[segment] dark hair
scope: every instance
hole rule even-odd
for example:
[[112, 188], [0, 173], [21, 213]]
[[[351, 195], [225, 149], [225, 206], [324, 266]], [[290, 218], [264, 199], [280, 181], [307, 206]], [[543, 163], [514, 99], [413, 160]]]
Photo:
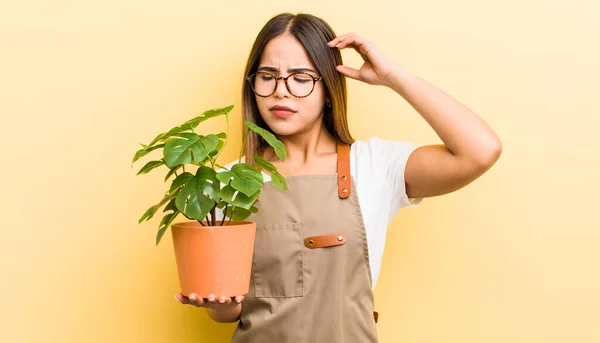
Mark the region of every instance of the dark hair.
[[[286, 33], [291, 34], [301, 43], [318, 72], [322, 76], [325, 87], [326, 97], [331, 99], [331, 107], [325, 107], [323, 122], [326, 128], [340, 143], [349, 144], [355, 142], [349, 131], [347, 120], [347, 97], [345, 76], [336, 70], [336, 66], [342, 64], [342, 58], [339, 49], [331, 48], [326, 44], [337, 37], [331, 27], [322, 19], [309, 14], [300, 14], [282, 13], [272, 18], [267, 22], [258, 35], [251, 49], [246, 66], [242, 91], [242, 101], [243, 121], [248, 120], [265, 129], [272, 132], [260, 115], [254, 94], [246, 78], [253, 73], [257, 71], [262, 54], [268, 42], [280, 35]], [[259, 136], [250, 131], [245, 150], [246, 163], [253, 164], [253, 156], [266, 147], [267, 143]]]

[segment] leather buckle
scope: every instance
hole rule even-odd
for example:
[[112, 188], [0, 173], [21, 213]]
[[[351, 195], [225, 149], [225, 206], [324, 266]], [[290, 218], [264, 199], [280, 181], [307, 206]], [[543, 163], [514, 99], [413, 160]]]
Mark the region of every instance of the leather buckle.
[[335, 246], [342, 245], [346, 243], [346, 233], [334, 233], [332, 234], [323, 235], [307, 237], [304, 242], [306, 247], [310, 249], [329, 247]]

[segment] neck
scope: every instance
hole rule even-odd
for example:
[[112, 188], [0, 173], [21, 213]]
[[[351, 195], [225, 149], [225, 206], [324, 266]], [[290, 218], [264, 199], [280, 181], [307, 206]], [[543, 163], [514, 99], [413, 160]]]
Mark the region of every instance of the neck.
[[[326, 154], [336, 153], [337, 147], [337, 141], [327, 130], [323, 125], [321, 125], [312, 130], [289, 136], [280, 136], [278, 137], [286, 147], [287, 153], [286, 162], [290, 162], [293, 164], [305, 164], [314, 158]], [[273, 149], [269, 149], [271, 154], [272, 150]]]

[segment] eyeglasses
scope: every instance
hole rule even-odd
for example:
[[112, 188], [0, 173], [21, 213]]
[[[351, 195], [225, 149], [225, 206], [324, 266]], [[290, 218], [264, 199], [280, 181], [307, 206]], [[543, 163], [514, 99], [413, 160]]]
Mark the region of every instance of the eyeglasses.
[[322, 77], [315, 77], [307, 73], [300, 72], [291, 74], [285, 77], [281, 76], [277, 76], [267, 72], [259, 71], [247, 77], [247, 80], [255, 94], [261, 97], [268, 97], [275, 93], [279, 80], [283, 79], [289, 93], [295, 97], [302, 98], [309, 96], [313, 92], [316, 82], [322, 80]]

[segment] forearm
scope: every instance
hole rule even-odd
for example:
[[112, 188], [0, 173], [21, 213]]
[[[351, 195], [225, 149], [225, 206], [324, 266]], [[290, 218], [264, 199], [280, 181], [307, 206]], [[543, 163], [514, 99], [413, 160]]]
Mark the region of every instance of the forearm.
[[501, 149], [501, 144], [499, 139], [492, 129], [477, 115], [468, 108], [452, 97], [426, 81], [411, 73], [404, 68], [397, 66], [392, 73], [388, 82], [390, 88], [400, 95], [421, 115], [437, 134], [451, 153], [458, 157], [471, 159], [485, 163], [490, 159], [494, 159]]
[[210, 318], [218, 322], [223, 323], [230, 323], [238, 321], [240, 317], [242, 308], [242, 302], [232, 308], [225, 311], [221, 310], [217, 310], [209, 308], [207, 308], [207, 312]]

